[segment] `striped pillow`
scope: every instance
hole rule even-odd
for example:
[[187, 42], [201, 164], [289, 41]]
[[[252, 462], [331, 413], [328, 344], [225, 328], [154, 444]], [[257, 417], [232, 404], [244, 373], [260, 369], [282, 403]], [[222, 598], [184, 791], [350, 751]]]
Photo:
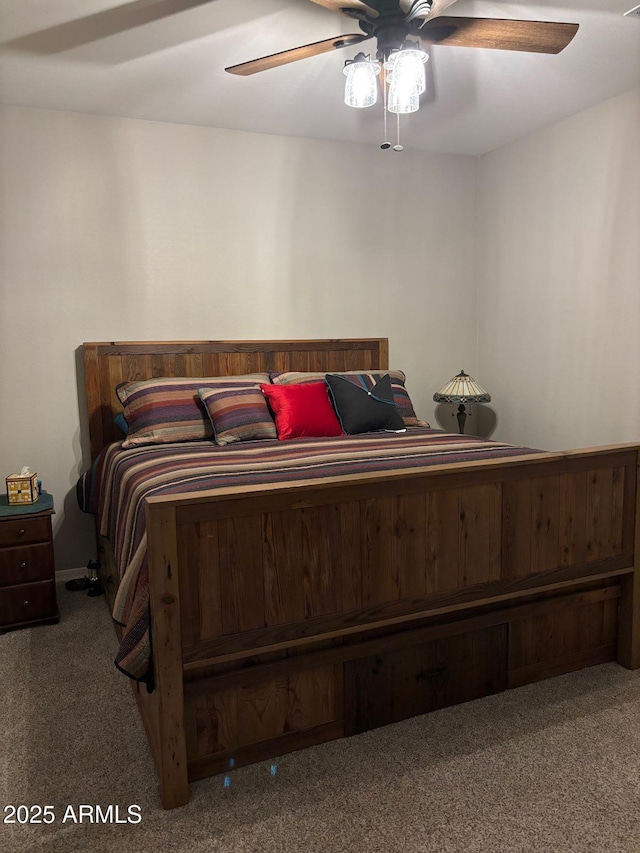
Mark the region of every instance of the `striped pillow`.
[[[417, 418], [412, 402], [405, 386], [406, 376], [402, 370], [389, 370], [387, 371], [348, 371], [331, 375], [338, 375], [348, 379], [366, 390], [371, 390], [379, 379], [388, 374], [391, 380], [394, 402], [406, 426], [429, 427], [428, 423]], [[327, 374], [326, 372], [269, 372], [272, 383], [285, 385], [312, 382], [324, 379]]]
[[276, 427], [268, 408], [267, 403], [259, 385], [237, 384], [222, 388], [199, 388], [198, 393], [207, 411], [213, 427], [216, 444], [225, 445], [241, 441], [260, 439], [277, 439]]
[[210, 439], [214, 437], [213, 428], [205, 407], [198, 394], [198, 388], [226, 388], [233, 386], [257, 387], [261, 383], [269, 380], [265, 372], [245, 375], [217, 377], [191, 377], [159, 378], [123, 383], [117, 386], [116, 392], [125, 409], [124, 413], [129, 427], [127, 436], [122, 445], [125, 448], [149, 444], [159, 444]]

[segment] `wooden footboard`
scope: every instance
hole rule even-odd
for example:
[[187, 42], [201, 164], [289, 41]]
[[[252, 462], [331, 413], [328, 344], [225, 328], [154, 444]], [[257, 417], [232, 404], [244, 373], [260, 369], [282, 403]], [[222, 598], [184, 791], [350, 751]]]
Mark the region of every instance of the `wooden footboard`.
[[148, 507], [153, 651], [157, 690], [139, 698], [159, 772], [163, 805], [170, 808], [187, 802], [189, 781], [257, 760], [614, 658], [631, 669], [640, 666], [640, 626], [637, 476], [639, 447], [619, 446], [438, 467], [424, 471], [379, 474], [225, 492], [150, 499]]

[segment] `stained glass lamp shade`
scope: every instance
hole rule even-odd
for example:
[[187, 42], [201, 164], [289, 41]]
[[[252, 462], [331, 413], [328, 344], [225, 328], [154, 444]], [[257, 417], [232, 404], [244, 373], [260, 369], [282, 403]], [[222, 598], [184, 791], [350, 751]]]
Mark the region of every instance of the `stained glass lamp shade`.
[[460, 434], [464, 434], [464, 426], [467, 416], [465, 403], [483, 403], [491, 401], [491, 396], [470, 376], [463, 370], [455, 376], [438, 392], [433, 395], [434, 401], [440, 403], [459, 403], [457, 416]]

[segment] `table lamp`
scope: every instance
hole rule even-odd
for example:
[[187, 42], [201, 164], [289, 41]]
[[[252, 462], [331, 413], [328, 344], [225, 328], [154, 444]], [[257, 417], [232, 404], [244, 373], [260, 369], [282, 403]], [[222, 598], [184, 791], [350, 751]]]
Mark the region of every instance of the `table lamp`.
[[491, 396], [470, 376], [462, 369], [459, 374], [455, 375], [441, 390], [433, 395], [434, 401], [440, 403], [459, 403], [457, 417], [460, 434], [464, 434], [464, 427], [467, 416], [465, 403], [482, 403], [491, 401]]

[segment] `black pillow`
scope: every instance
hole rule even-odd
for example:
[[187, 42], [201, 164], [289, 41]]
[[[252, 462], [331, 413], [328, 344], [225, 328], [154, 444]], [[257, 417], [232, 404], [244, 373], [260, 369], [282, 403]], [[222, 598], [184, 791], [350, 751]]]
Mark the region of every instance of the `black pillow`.
[[390, 375], [385, 375], [369, 390], [355, 384], [347, 378], [339, 375], [327, 374], [326, 380], [333, 403], [344, 432], [351, 435], [371, 431], [382, 430], [405, 431], [405, 424], [395, 405]]

